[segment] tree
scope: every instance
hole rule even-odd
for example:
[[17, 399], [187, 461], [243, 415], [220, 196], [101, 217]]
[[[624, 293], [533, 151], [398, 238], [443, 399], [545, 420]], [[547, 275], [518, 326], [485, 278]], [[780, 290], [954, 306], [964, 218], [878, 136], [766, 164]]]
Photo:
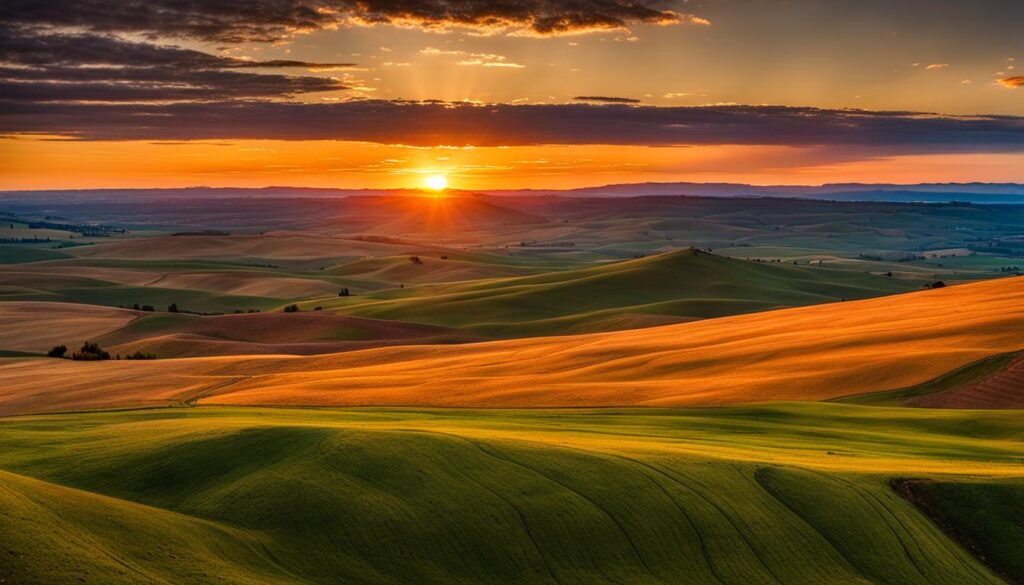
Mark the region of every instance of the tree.
[[299, 308], [296, 304], [292, 304], [287, 306], [282, 310], [286, 313], [288, 313], [299, 312]]
[[47, 357], [56, 358], [63, 358], [67, 351], [67, 347], [64, 345], [54, 346], [47, 354]]
[[111, 356], [96, 343], [94, 342], [84, 342], [79, 352], [72, 353], [72, 360], [79, 361], [90, 361], [109, 360]]
[[173, 303], [169, 305], [167, 310], [171, 313], [175, 313], [179, 312], [179, 310], [176, 304], [177, 303]]
[[350, 292], [348, 288], [346, 287], [341, 289], [338, 296], [341, 297], [346, 297], [350, 296]]

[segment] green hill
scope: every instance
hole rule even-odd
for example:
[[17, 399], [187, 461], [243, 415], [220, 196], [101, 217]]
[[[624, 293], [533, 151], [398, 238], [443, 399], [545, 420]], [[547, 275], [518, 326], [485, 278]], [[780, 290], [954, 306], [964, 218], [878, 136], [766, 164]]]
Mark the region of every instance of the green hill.
[[609, 330], [731, 315], [778, 308], [869, 297], [908, 291], [917, 286], [902, 281], [853, 271], [774, 263], [763, 263], [732, 259], [690, 249], [581, 269], [526, 276], [392, 290], [364, 297], [329, 300], [324, 308], [335, 308], [342, 314], [467, 328], [494, 336], [532, 336]]
[[[804, 404], [711, 410], [487, 411], [386, 409], [318, 410], [195, 408], [8, 418], [0, 426], [0, 578], [9, 583], [387, 583], [662, 584], [666, 583], [997, 584], [1000, 580], [889, 486], [893, 477], [971, 474], [976, 483], [1019, 471], [1021, 419], [1011, 413], [977, 413]], [[1010, 552], [1024, 543], [1012, 539], [1001, 546]], [[940, 500], [954, 503], [961, 494], [943, 494]], [[1001, 482], [1019, 500], [1020, 488]], [[1020, 532], [1007, 529], [1000, 534], [1019, 539]]]

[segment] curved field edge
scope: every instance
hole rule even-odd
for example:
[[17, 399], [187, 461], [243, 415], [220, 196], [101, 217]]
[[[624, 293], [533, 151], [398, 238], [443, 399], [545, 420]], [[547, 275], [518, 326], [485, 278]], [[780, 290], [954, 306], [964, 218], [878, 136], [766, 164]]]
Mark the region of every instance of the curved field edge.
[[[915, 508], [892, 492], [887, 482], [909, 468], [931, 477], [1020, 475], [1022, 422], [1008, 412], [973, 413], [818, 404], [796, 404], [728, 409], [593, 411], [466, 411], [403, 409], [181, 409], [0, 418], [0, 489], [20, 511], [0, 518], [3, 536], [17, 533], [21, 582], [54, 582], [47, 570], [56, 554], [69, 572], [87, 568], [95, 581], [115, 582], [124, 564], [148, 570], [146, 582], [175, 582], [185, 558], [201, 567], [189, 582], [510, 583], [999, 583], [998, 579]], [[67, 532], [80, 535], [87, 546], [51, 550], [43, 545]], [[216, 552], [218, 566], [206, 563], [212, 546]], [[123, 517], [122, 525], [96, 520]]]
[[[932, 406], [926, 402], [929, 397], [954, 392], [995, 377], [1024, 357], [1024, 352], [1014, 351], [989, 356], [960, 367], [927, 382], [906, 388], [882, 392], [872, 392], [838, 398], [836, 402], [865, 405], [886, 406]], [[1019, 408], [1024, 406], [1024, 389], [1022, 387], [1018, 402], [1006, 402], [993, 404], [991, 408]]]

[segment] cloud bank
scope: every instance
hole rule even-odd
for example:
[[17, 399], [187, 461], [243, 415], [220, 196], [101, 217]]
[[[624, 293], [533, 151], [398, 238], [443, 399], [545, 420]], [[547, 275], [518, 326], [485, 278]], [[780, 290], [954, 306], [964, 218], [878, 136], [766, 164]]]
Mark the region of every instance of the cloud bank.
[[253, 73], [244, 69], [284, 69], [288, 68], [325, 69], [349, 67], [351, 63], [318, 63], [286, 60], [252, 61], [215, 55], [179, 47], [127, 41], [119, 38], [89, 33], [40, 33], [0, 27], [0, 97], [12, 101], [88, 101], [111, 102], [204, 100], [222, 100], [236, 98], [285, 98], [304, 93], [343, 90], [344, 86], [336, 80], [324, 77]]
[[349, 25], [373, 25], [384, 24], [440, 28], [456, 27], [488, 32], [514, 31], [542, 35], [552, 35], [624, 28], [637, 23], [672, 24], [687, 22], [706, 24], [706, 20], [670, 9], [682, 3], [663, 0], [524, 0], [504, 1], [482, 0], [249, 0], [242, 2], [224, 2], [216, 0], [7, 0], [0, 5], [0, 22], [27, 27], [69, 27], [104, 33], [139, 33], [155, 37], [185, 37], [218, 42], [274, 41], [298, 33]]
[[337, 140], [425, 146], [451, 145], [504, 146], [549, 144], [570, 145], [597, 144], [657, 146], [694, 145], [765, 145], [857, 147], [883, 153], [996, 152], [1024, 150], [1024, 116], [945, 116], [919, 113], [762, 106], [659, 107], [648, 106], [572, 104], [552, 105], [475, 105], [432, 102], [365, 100], [334, 103], [294, 103], [259, 101], [191, 102], [172, 104], [110, 104], [46, 103], [11, 100], [0, 103], [0, 133], [62, 134], [80, 140], [227, 140], [234, 139]]

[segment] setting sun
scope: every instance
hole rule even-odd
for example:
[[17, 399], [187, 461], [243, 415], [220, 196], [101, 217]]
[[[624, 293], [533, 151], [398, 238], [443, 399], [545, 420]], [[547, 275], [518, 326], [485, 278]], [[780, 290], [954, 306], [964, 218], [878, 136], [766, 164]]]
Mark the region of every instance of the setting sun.
[[446, 189], [448, 185], [447, 178], [443, 175], [431, 175], [424, 179], [423, 183], [426, 188], [435, 191], [442, 191]]

